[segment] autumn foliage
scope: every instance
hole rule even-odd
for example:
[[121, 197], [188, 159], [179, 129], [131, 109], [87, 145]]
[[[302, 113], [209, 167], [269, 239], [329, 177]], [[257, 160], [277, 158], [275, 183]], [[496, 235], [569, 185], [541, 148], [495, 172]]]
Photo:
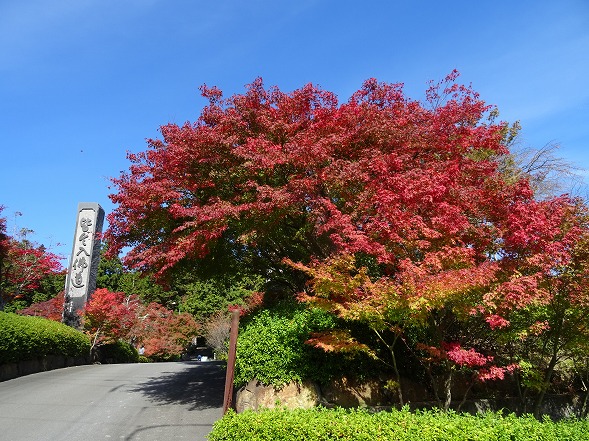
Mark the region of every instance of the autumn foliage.
[[84, 327], [91, 337], [93, 348], [101, 345], [123, 340], [131, 343], [138, 347], [143, 346], [145, 350], [144, 356], [161, 359], [180, 355], [190, 342], [192, 338], [199, 334], [199, 326], [191, 315], [185, 313], [177, 314], [156, 303], [145, 305], [134, 295], [129, 296], [121, 292], [112, 292], [106, 289], [97, 289], [93, 294], [84, 311], [83, 317]]
[[144, 345], [146, 356], [158, 359], [164, 359], [168, 357], [181, 354], [187, 347], [193, 338], [200, 335], [200, 326], [190, 314], [186, 313], [177, 314], [156, 303], [151, 303], [140, 308], [133, 332], [140, 344]]
[[138, 301], [135, 296], [127, 296], [121, 292], [111, 292], [105, 289], [97, 289], [93, 294], [84, 311], [84, 327], [89, 333], [92, 339], [92, 343], [93, 347], [104, 342], [114, 342], [120, 339], [128, 339], [135, 322], [137, 314]]
[[[290, 93], [264, 87], [261, 78], [250, 84], [244, 94], [224, 98], [219, 89], [202, 86], [202, 95], [210, 101], [194, 124], [161, 126], [162, 139], [150, 140], [147, 151], [129, 155], [130, 170], [112, 181], [117, 191], [110, 197], [117, 207], [110, 215], [107, 237], [113, 253], [131, 246], [126, 262], [134, 267], [156, 270], [161, 277], [182, 263], [204, 259], [220, 246], [228, 255], [250, 259], [267, 280], [284, 282], [303, 301], [323, 307], [343, 319], [365, 323], [390, 353], [382, 358], [400, 375], [395, 353], [402, 345], [430, 376], [433, 389], [447, 394], [439, 400], [448, 402], [453, 371], [470, 369], [481, 382], [516, 373], [518, 362], [533, 359], [548, 383], [557, 362], [569, 355], [588, 328], [586, 309], [589, 304], [587, 277], [588, 208], [581, 201], [564, 196], [537, 201], [526, 174], [507, 174], [504, 169], [510, 126], [495, 120], [496, 112], [469, 87], [458, 84], [455, 71], [439, 83], [431, 83], [422, 102], [406, 97], [402, 85], [369, 80], [343, 104], [333, 94], [310, 84]], [[312, 338], [312, 344], [335, 349], [362, 342], [346, 329]]]
[[28, 307], [18, 311], [19, 314], [24, 315], [41, 317], [60, 322], [62, 320], [64, 305], [64, 290], [56, 296], [46, 301], [34, 303]]
[[[34, 242], [25, 237], [31, 230], [23, 229], [23, 233], [12, 236], [6, 232], [6, 219], [0, 217], [0, 309], [10, 302], [21, 299], [27, 299], [29, 304], [35, 291], [41, 287], [42, 282], [49, 277], [63, 273], [63, 269], [59, 256], [51, 252], [43, 245]], [[0, 205], [0, 214], [5, 207]]]

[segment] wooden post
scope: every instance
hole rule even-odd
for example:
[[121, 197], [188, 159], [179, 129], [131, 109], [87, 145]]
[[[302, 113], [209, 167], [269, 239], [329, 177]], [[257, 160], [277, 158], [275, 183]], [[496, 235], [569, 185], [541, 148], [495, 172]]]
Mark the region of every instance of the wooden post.
[[236, 310], [232, 312], [232, 317], [230, 335], [229, 350], [228, 355], [226, 376], [224, 396], [223, 413], [224, 415], [232, 405], [233, 397], [233, 387], [236, 356], [236, 351], [239, 322], [239, 311]]

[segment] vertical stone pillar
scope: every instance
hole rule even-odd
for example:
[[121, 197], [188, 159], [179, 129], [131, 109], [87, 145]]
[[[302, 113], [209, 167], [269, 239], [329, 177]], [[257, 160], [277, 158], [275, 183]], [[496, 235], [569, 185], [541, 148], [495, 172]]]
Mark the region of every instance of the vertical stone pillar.
[[63, 313], [63, 322], [73, 327], [80, 328], [79, 310], [85, 306], [96, 287], [96, 281], [100, 252], [101, 236], [104, 218], [104, 210], [96, 203], [79, 203], [74, 238], [68, 271], [66, 279], [64, 312]]

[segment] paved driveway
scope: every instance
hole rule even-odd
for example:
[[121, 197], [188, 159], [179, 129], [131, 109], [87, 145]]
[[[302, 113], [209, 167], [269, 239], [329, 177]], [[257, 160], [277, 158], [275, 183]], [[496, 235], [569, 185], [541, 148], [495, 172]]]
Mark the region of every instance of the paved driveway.
[[113, 440], [144, 441], [205, 440], [214, 422], [222, 416], [224, 369], [216, 362], [179, 362], [171, 363], [100, 365], [79, 366], [35, 374], [0, 383], [0, 441], [78, 441]]

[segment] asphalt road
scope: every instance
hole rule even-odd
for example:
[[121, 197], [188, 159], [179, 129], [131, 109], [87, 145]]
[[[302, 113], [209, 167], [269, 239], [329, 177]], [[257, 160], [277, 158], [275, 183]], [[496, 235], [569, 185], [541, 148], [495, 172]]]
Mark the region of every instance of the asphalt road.
[[205, 440], [214, 422], [222, 416], [223, 394], [225, 371], [218, 362], [202, 362], [191, 361], [172, 363], [94, 365], [73, 367], [35, 374], [0, 383], [0, 441], [82, 441], [111, 440], [146, 441]]

